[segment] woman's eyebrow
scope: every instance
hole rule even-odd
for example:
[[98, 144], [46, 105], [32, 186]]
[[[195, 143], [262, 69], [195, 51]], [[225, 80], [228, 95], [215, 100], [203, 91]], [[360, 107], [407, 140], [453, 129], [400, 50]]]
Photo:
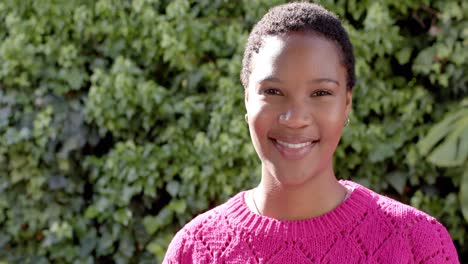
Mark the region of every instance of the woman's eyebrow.
[[268, 77], [267, 77], [261, 80], [260, 83], [265, 82], [271, 82], [282, 83], [282, 81], [278, 78], [270, 76]]
[[338, 86], [340, 86], [339, 82], [335, 80], [328, 78], [317, 78], [319, 79], [314, 79], [307, 82], [309, 83], [313, 83], [313, 84], [325, 82], [330, 82], [336, 84]]
[[[328, 78], [316, 78], [318, 79], [313, 79], [308, 81], [308, 83], [313, 84], [325, 82], [330, 82], [335, 84], [338, 86], [340, 86], [339, 82], [336, 80]], [[282, 83], [282, 81], [278, 78], [270, 76], [261, 80], [260, 83], [265, 82], [271, 82]]]

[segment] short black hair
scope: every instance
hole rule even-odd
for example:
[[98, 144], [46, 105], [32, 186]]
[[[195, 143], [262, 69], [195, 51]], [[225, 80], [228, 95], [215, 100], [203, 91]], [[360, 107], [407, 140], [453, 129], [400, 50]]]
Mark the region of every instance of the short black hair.
[[319, 35], [336, 43], [341, 53], [342, 61], [346, 69], [347, 75], [346, 87], [351, 90], [354, 86], [356, 81], [355, 72], [355, 60], [353, 52], [353, 48], [347, 33], [336, 15], [317, 4], [301, 2], [296, 2], [277, 6], [270, 9], [254, 27], [251, 32], [247, 41], [242, 64], [242, 68], [240, 76], [243, 86], [247, 89], [249, 77], [251, 73], [251, 62], [254, 52], [258, 53], [263, 44], [263, 37], [282, 35], [295, 32], [305, 32]]

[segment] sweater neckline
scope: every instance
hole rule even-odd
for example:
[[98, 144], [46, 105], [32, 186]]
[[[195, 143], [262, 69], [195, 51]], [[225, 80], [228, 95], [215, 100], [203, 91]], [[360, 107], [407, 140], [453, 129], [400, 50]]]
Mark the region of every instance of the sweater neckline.
[[296, 239], [313, 236], [322, 236], [344, 230], [366, 216], [371, 203], [369, 202], [374, 199], [369, 191], [365, 187], [353, 182], [340, 179], [339, 183], [352, 190], [349, 197], [334, 209], [320, 216], [302, 220], [280, 220], [256, 214], [249, 209], [245, 201], [246, 191], [241, 192], [229, 200], [225, 205], [226, 220], [233, 226], [248, 233], [252, 233], [257, 236], [269, 236]]

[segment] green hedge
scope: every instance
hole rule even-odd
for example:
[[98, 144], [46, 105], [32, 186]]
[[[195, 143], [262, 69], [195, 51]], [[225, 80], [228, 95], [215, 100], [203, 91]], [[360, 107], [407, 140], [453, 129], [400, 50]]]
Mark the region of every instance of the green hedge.
[[[268, 8], [283, 1], [172, 0], [92, 1], [2, 0], [0, 6], [0, 259], [9, 263], [156, 263], [161, 261], [168, 243], [176, 231], [196, 214], [220, 203], [240, 190], [251, 187], [259, 180], [259, 161], [251, 144], [244, 119], [243, 90], [239, 78], [243, 48], [250, 29]], [[459, 103], [467, 96], [468, 32], [468, 3], [464, 1], [428, 0], [337, 1], [320, 1], [343, 19], [355, 47], [358, 81], [355, 91], [351, 124], [345, 130], [336, 157], [336, 172], [339, 177], [352, 179], [428, 212], [436, 217], [448, 227], [463, 261], [468, 261], [468, 216], [464, 219], [459, 194], [461, 185], [468, 186], [466, 163], [467, 141], [466, 122], [462, 120], [453, 126], [441, 127], [426, 138], [431, 127], [445, 118], [447, 112], [466, 111], [467, 104]], [[443, 167], [432, 163], [445, 153], [455, 153], [458, 163]], [[442, 154], [431, 154], [441, 139], [445, 140]]]

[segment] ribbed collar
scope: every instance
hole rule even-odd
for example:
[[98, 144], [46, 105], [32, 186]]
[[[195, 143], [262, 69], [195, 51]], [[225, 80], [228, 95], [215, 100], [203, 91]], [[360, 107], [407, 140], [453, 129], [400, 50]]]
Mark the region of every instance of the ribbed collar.
[[370, 190], [356, 183], [350, 181], [340, 180], [340, 183], [352, 190], [351, 195], [343, 202], [333, 210], [320, 216], [304, 220], [286, 221], [267, 217], [256, 214], [249, 209], [245, 202], [246, 191], [240, 193], [233, 197], [225, 204], [219, 208], [221, 214], [225, 214], [227, 220], [231, 226], [238, 230], [260, 236], [277, 237], [295, 239], [299, 239], [307, 237], [318, 237], [336, 233], [350, 228], [367, 215], [368, 210], [375, 205], [371, 201], [375, 199]]

